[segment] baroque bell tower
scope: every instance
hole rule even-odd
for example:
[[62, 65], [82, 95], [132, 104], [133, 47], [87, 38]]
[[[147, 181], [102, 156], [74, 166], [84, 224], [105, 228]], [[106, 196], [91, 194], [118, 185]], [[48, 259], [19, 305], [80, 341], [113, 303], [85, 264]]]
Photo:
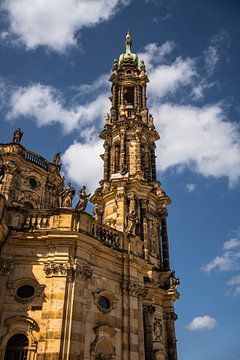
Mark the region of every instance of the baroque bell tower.
[[95, 216], [102, 222], [120, 231], [129, 233], [138, 237], [142, 240], [143, 254], [144, 259], [150, 261], [161, 270], [170, 271], [166, 221], [167, 213], [166, 207], [170, 204], [170, 200], [156, 179], [156, 166], [155, 143], [160, 137], [154, 125], [153, 118], [147, 107], [146, 87], [149, 82], [143, 60], [138, 66], [138, 56], [131, 52], [132, 36], [128, 33], [125, 40], [126, 50], [114, 63], [110, 80], [112, 84], [111, 91], [111, 105], [110, 114], [107, 114], [104, 128], [99, 137], [104, 140], [104, 153], [102, 157], [104, 164], [104, 176], [100, 186], [92, 198], [92, 201], [95, 205]]
[[[130, 311], [128, 321], [134, 323], [131, 306], [136, 306], [142, 315], [138, 323], [139, 331], [143, 323], [144, 351], [139, 342], [138, 356], [142, 359], [141, 352], [143, 350], [145, 360], [177, 360], [175, 329], [174, 321], [178, 318], [174, 311], [173, 302], [180, 296], [176, 288], [180, 281], [175, 276], [175, 272], [170, 270], [169, 250], [167, 226], [167, 207], [171, 202], [165, 191], [161, 188], [161, 184], [156, 178], [156, 147], [155, 143], [160, 137], [155, 127], [152, 114], [148, 110], [146, 93], [149, 80], [146, 71], [144, 61], [138, 62], [138, 56], [131, 51], [132, 42], [131, 35], [127, 33], [125, 42], [126, 52], [120, 55], [119, 60], [114, 60], [111, 77], [111, 104], [110, 113], [107, 114], [103, 130], [99, 137], [104, 140], [104, 152], [101, 156], [104, 169], [100, 186], [95, 192], [91, 199], [94, 204], [94, 214], [98, 223], [123, 233], [127, 244], [127, 254], [123, 255], [122, 274], [123, 279], [122, 286], [132, 295], [132, 284], [139, 286], [141, 282], [140, 267], [145, 268], [145, 275], [143, 275], [144, 289], [147, 289], [147, 295], [142, 295], [142, 303], [137, 306], [129, 302], [124, 311]], [[133, 349], [134, 326], [129, 326], [131, 342]]]

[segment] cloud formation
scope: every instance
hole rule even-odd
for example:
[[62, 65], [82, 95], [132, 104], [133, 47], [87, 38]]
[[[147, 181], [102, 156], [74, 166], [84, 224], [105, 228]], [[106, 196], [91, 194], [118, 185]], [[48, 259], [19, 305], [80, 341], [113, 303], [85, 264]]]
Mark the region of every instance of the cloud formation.
[[97, 118], [103, 121], [104, 116], [108, 109], [108, 101], [107, 94], [104, 93], [100, 95], [92, 101], [84, 104], [85, 105], [79, 105], [65, 106], [62, 94], [50, 86], [46, 86], [39, 84], [34, 84], [27, 87], [16, 88], [12, 93], [10, 97], [10, 110], [8, 113], [8, 119], [15, 119], [22, 116], [23, 117], [31, 118], [36, 121], [38, 126], [43, 126], [58, 123], [62, 126], [65, 133], [69, 133], [75, 129], [81, 130], [85, 128], [90, 128]]
[[188, 183], [188, 185], [187, 183], [185, 187], [188, 192], [194, 192], [196, 188], [196, 184], [190, 183]]
[[[232, 238], [223, 244], [223, 249], [222, 254], [217, 256], [208, 263], [202, 267], [202, 270], [210, 274], [214, 271], [223, 272], [229, 272], [238, 271], [240, 268], [240, 230], [236, 231], [237, 237]], [[238, 274], [232, 277], [226, 284], [228, 288], [227, 293], [236, 296], [240, 295], [240, 275]]]
[[110, 19], [118, 11], [121, 6], [127, 5], [130, 1], [124, 0], [33, 0], [3, 0], [0, 8], [4, 13], [8, 21], [8, 29], [2, 33], [2, 38], [12, 40], [17, 44], [24, 45], [27, 50], [34, 49], [40, 46], [45, 46], [50, 49], [62, 53], [68, 48], [76, 45], [78, 41], [76, 33], [84, 27], [92, 27], [99, 23]]
[[87, 184], [88, 190], [92, 192], [98, 187], [98, 183], [102, 176], [103, 168], [103, 164], [99, 156], [103, 151], [102, 141], [96, 141], [83, 144], [77, 142], [71, 145], [62, 156], [62, 161], [68, 177], [75, 181], [79, 185]]
[[220, 104], [200, 107], [189, 105], [178, 105], [166, 103], [158, 108], [154, 108], [155, 122], [161, 136], [161, 140], [157, 145], [158, 159], [157, 164], [159, 171], [165, 171], [171, 167], [184, 168], [188, 167], [193, 171], [206, 177], [213, 177], [218, 178], [227, 176], [231, 187], [239, 181], [240, 175], [240, 152], [239, 129], [237, 124], [225, 120], [225, 114]]
[[196, 317], [185, 327], [189, 330], [192, 331], [196, 331], [211, 330], [215, 328], [217, 324], [217, 320], [212, 317], [208, 315], [203, 316]]

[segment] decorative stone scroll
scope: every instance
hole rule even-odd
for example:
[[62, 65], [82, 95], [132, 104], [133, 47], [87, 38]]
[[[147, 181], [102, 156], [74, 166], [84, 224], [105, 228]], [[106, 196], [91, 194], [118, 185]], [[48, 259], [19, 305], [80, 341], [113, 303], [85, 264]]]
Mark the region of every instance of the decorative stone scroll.
[[74, 276], [78, 276], [81, 278], [85, 280], [90, 279], [92, 276], [92, 270], [86, 265], [80, 264], [76, 262], [72, 262], [58, 263], [51, 261], [44, 264], [44, 270], [46, 277], [55, 277], [53, 276], [59, 277], [63, 277], [68, 276], [72, 278], [76, 277]]
[[5, 260], [0, 260], [0, 275], [5, 276], [3, 275], [8, 275], [12, 272], [13, 268], [13, 261]]
[[123, 291], [129, 293], [129, 295], [136, 297], [144, 298], [147, 295], [148, 289], [145, 288], [133, 282], [129, 281], [124, 281], [121, 283], [121, 287]]

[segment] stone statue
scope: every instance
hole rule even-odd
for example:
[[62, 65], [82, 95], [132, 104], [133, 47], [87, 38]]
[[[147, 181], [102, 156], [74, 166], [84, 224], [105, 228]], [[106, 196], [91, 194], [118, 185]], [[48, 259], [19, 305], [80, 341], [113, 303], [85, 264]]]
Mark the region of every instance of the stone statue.
[[16, 144], [20, 143], [23, 135], [23, 133], [19, 127], [18, 129], [17, 129], [14, 131], [13, 140], [12, 142]]
[[144, 61], [142, 60], [140, 63], [140, 70], [144, 72], [144, 74], [146, 70]]
[[102, 223], [103, 207], [101, 204], [97, 203], [96, 203], [93, 210], [93, 213], [97, 222]]
[[161, 319], [157, 318], [156, 318], [153, 325], [154, 337], [154, 341], [158, 341], [162, 342], [162, 326]]
[[54, 157], [53, 161], [54, 165], [60, 166], [60, 154], [62, 153], [58, 152], [54, 155]]
[[170, 273], [169, 280], [169, 288], [173, 290], [177, 289], [176, 288], [180, 283], [180, 282], [179, 278], [176, 278], [175, 275], [175, 271], [173, 271]]
[[71, 186], [71, 182], [69, 182], [66, 187], [61, 193], [60, 191], [60, 207], [72, 207], [72, 202], [75, 195], [75, 191], [73, 187]]
[[127, 214], [126, 218], [127, 224], [126, 231], [135, 235], [136, 231], [136, 226], [138, 221], [136, 212], [134, 210], [132, 211], [131, 212]]
[[79, 199], [78, 204], [77, 202], [76, 208], [77, 210], [81, 210], [84, 211], [86, 207], [88, 202], [88, 198], [89, 198], [91, 194], [89, 193], [87, 196], [86, 191], [86, 186], [82, 186], [79, 191], [78, 193]]

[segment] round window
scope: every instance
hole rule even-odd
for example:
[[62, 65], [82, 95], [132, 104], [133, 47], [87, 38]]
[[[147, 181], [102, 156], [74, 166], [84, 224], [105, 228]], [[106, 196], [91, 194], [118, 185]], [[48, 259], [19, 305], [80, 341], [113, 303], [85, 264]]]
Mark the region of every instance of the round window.
[[35, 292], [35, 288], [31, 285], [25, 284], [27, 285], [23, 285], [18, 288], [16, 293], [18, 297], [23, 299], [27, 299], [33, 296]]
[[111, 306], [110, 302], [108, 298], [104, 296], [100, 296], [99, 299], [99, 306], [104, 310], [109, 310]]
[[37, 182], [35, 178], [31, 177], [29, 180], [30, 185], [32, 188], [36, 188], [37, 186]]

